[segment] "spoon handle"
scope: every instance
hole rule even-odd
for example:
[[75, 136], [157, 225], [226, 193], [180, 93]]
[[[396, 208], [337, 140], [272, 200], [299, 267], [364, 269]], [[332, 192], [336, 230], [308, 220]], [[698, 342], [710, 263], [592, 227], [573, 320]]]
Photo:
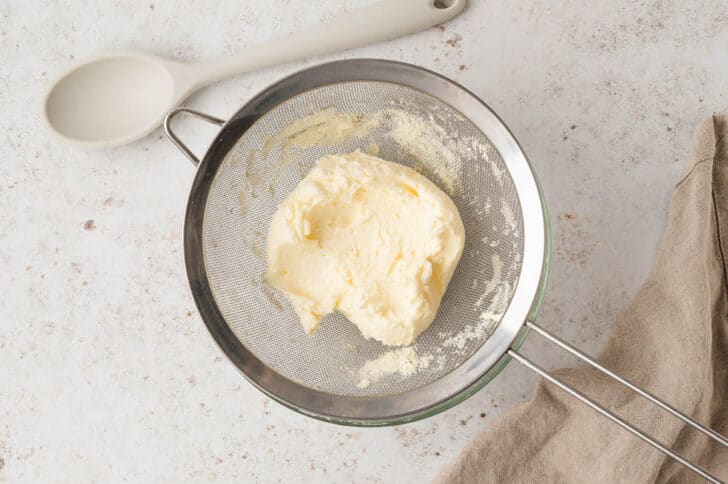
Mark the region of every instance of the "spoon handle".
[[194, 86], [199, 87], [236, 75], [292, 61], [331, 53], [391, 39], [425, 29], [446, 21], [458, 14], [465, 8], [466, 0], [383, 0], [363, 8], [331, 19], [320, 24], [258, 46], [247, 49], [236, 55], [216, 61], [204, 62], [195, 65], [191, 76]]

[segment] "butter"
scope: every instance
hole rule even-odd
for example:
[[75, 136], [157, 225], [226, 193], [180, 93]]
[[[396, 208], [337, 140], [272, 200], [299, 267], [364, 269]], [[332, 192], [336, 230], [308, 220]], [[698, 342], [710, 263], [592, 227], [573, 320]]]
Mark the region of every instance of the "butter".
[[408, 345], [433, 322], [445, 291], [463, 251], [464, 229], [457, 208], [449, 197], [430, 181], [410, 168], [357, 151], [347, 155], [335, 155], [322, 158], [275, 212], [269, 229], [266, 251], [268, 270], [265, 281], [287, 295], [307, 333], [314, 334], [324, 315], [338, 310], [359, 328], [364, 337], [373, 338], [391, 346]]

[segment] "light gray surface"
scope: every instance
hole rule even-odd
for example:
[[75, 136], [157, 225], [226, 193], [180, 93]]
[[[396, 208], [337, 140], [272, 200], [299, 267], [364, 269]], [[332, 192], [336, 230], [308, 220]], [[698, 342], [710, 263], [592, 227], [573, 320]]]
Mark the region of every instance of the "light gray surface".
[[[392, 481], [398, 477], [413, 482], [429, 478], [504, 408], [529, 398], [536, 378], [513, 363], [494, 383], [455, 409], [418, 423], [400, 427], [367, 430], [337, 427], [310, 420], [267, 400], [242, 379], [218, 351], [195, 312], [186, 284], [180, 237], [187, 191], [194, 173], [188, 162], [158, 131], [132, 146], [87, 154], [54, 143], [40, 127], [39, 100], [49, 78], [75, 58], [114, 48], [138, 48], [190, 60], [211, 59], [366, 1], [318, 2], [294, 0], [263, 2], [172, 3], [86, 2], [63, 6], [14, 1], [0, 4], [0, 244], [0, 323], [0, 481], [203, 481]], [[728, 106], [728, 15], [723, 1], [547, 2], [528, 0], [489, 2], [474, 0], [463, 15], [445, 26], [405, 39], [340, 55], [391, 58], [417, 63], [452, 77], [486, 100], [516, 133], [540, 176], [551, 208], [554, 239], [552, 279], [540, 322], [592, 354], [599, 352], [615, 317], [644, 279], [664, 223], [670, 189], [683, 171], [692, 129], [701, 118]], [[186, 104], [226, 117], [254, 93], [302, 64], [270, 70], [211, 87]], [[551, 367], [573, 362], [533, 336], [525, 351]], [[215, 133], [205, 125], [190, 123], [180, 129], [199, 151]]]

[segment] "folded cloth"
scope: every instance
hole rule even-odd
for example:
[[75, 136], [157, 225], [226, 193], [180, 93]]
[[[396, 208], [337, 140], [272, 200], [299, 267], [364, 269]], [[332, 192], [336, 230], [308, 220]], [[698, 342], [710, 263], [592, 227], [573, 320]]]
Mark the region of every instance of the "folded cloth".
[[[721, 434], [728, 435], [728, 283], [726, 260], [728, 253], [728, 116], [715, 116], [702, 123], [694, 134], [692, 160], [686, 175], [676, 184], [671, 199], [668, 221], [650, 276], [626, 311], [619, 318], [599, 362]], [[482, 431], [434, 482], [492, 482], [505, 483], [562, 482], [585, 483], [646, 482], [673, 483], [704, 482], [701, 478], [548, 382], [540, 382], [531, 401], [509, 409], [494, 425]], [[728, 450], [589, 366], [556, 371], [556, 375], [719, 478], [728, 481]]]

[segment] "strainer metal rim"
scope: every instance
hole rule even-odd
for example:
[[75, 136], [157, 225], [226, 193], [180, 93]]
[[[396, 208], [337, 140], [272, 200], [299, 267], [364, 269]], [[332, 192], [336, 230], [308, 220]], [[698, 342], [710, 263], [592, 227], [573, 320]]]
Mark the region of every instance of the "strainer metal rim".
[[[527, 318], [534, 316], [542, 298], [547, 274], [549, 237], [546, 211], [542, 193], [525, 154], [507, 127], [485, 103], [463, 87], [438, 74], [420, 67], [395, 61], [371, 59], [352, 59], [315, 66], [291, 75], [265, 89], [242, 107], [221, 129], [200, 163], [192, 186], [185, 219], [184, 238], [185, 261], [191, 290], [198, 309], [209, 331], [224, 353], [252, 384], [275, 400], [303, 414], [329, 422], [361, 426], [393, 425], [423, 418], [448, 408], [470, 396], [494, 377], [508, 363], [507, 350], [522, 343]], [[424, 92], [448, 104], [472, 121], [488, 138], [501, 155], [518, 192], [523, 218], [523, 256], [522, 269], [510, 304], [494, 333], [463, 365], [428, 385], [396, 395], [381, 397], [361, 398], [327, 394], [293, 382], [272, 370], [241, 343], [226, 322], [217, 305], [208, 281], [202, 252], [204, 215], [208, 194], [217, 170], [240, 137], [261, 117], [283, 101], [304, 92], [334, 83], [358, 81], [390, 82]]]

